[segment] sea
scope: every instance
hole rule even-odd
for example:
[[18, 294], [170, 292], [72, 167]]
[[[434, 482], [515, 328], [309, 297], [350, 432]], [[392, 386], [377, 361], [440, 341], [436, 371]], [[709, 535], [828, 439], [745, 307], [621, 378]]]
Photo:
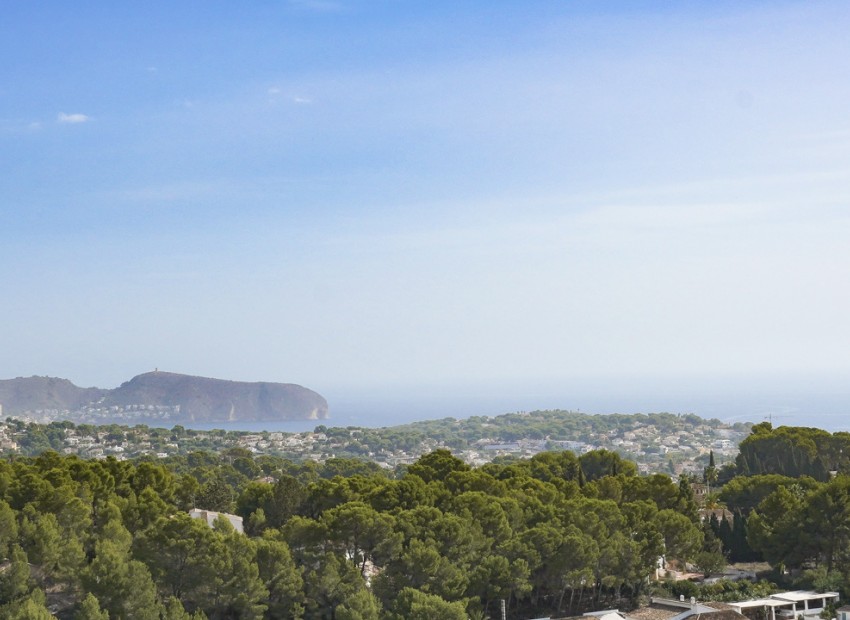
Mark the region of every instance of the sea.
[[727, 423], [768, 421], [775, 425], [818, 427], [831, 432], [850, 431], [850, 382], [762, 382], [731, 381], [696, 384], [683, 381], [660, 383], [653, 382], [585, 383], [578, 385], [505, 385], [462, 387], [416, 387], [401, 389], [331, 389], [322, 391], [329, 404], [328, 419], [269, 422], [244, 422], [185, 425], [201, 430], [216, 428], [227, 430], [301, 432], [314, 430], [317, 426], [378, 428], [396, 426], [418, 421], [451, 418], [460, 419], [475, 416], [495, 416], [508, 413], [558, 409], [590, 414], [611, 414], [654, 413], [695, 414], [704, 418], [715, 418]]

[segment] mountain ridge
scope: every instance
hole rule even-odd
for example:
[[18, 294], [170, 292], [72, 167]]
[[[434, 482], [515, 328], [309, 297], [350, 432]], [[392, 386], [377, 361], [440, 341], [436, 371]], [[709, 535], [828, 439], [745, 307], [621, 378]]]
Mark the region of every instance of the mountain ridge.
[[296, 384], [271, 382], [245, 382], [210, 378], [156, 370], [138, 375], [114, 389], [84, 388], [77, 386], [67, 379], [37, 376], [0, 380], [0, 403], [3, 415], [31, 415], [39, 412], [64, 413], [70, 421], [157, 420], [169, 420], [175, 422], [218, 422], [326, 419], [328, 415], [327, 401], [317, 392]]

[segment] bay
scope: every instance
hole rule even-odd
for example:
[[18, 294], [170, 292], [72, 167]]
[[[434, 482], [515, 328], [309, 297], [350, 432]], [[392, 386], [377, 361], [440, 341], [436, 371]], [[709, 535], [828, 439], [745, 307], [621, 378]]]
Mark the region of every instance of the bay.
[[318, 426], [380, 428], [449, 417], [460, 419], [472, 416], [493, 416], [520, 411], [558, 409], [593, 414], [662, 412], [684, 414], [692, 413], [704, 418], [715, 418], [728, 423], [769, 421], [775, 426], [809, 426], [831, 431], [850, 431], [850, 388], [838, 383], [810, 385], [788, 382], [781, 385], [750, 382], [745, 385], [731, 381], [721, 385], [716, 382], [705, 384], [681, 382], [652, 382], [640, 384], [627, 382], [516, 386], [503, 385], [442, 389], [427, 387], [393, 390], [350, 390], [326, 391], [331, 417], [323, 420], [295, 420], [264, 422], [188, 423], [183, 426], [200, 430], [278, 431], [291, 433], [311, 431]]

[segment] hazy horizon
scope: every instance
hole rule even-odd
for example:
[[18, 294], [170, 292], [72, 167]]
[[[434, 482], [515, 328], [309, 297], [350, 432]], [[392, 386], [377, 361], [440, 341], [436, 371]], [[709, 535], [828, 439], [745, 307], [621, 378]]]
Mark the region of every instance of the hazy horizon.
[[[218, 378], [299, 383], [352, 405], [439, 392], [477, 409], [491, 402], [519, 407], [606, 408], [809, 409], [798, 399], [827, 390], [835, 411], [850, 400], [850, 287], [850, 84], [850, 13], [840, 1], [677, 3], [649, 2], [410, 3], [295, 0], [234, 5], [222, 3], [71, 4], [53, 1], [6, 6], [0, 26], [0, 133], [0, 241], [3, 245], [0, 377], [51, 375], [108, 388], [153, 367]], [[766, 377], [755, 390], [747, 377]]]
[[692, 413], [704, 418], [716, 418], [728, 423], [773, 421], [774, 426], [787, 425], [814, 426], [833, 431], [850, 430], [850, 386], [842, 382], [785, 377], [780, 383], [763, 377], [738, 378], [716, 377], [710, 382], [696, 382], [692, 379], [664, 380], [660, 378], [638, 380], [622, 377], [607, 380], [562, 382], [558, 384], [417, 386], [380, 390], [329, 390], [323, 393], [329, 401], [331, 424], [377, 426], [404, 423], [396, 420], [400, 415], [404, 421], [483, 415], [491, 416], [520, 411], [559, 409], [591, 414], [673, 413], [678, 414]]
[[[776, 426], [787, 425], [812, 426], [831, 431], [850, 431], [850, 386], [839, 376], [720, 376], [642, 376], [577, 377], [557, 382], [481, 382], [368, 386], [305, 386], [318, 392], [328, 400], [330, 416], [326, 421], [290, 420], [273, 423], [269, 430], [311, 430], [315, 425], [380, 427], [448, 417], [494, 416], [522, 411], [563, 409], [592, 415], [650, 413], [694, 414], [707, 419], [715, 418], [727, 423], [771, 421]], [[257, 430], [266, 423], [235, 423], [224, 424], [227, 428]], [[81, 385], [68, 378], [81, 387], [115, 388], [119, 385]], [[220, 427], [220, 423], [201, 423], [199, 428]], [[160, 371], [177, 372], [173, 368]], [[230, 377], [214, 377], [226, 380]]]

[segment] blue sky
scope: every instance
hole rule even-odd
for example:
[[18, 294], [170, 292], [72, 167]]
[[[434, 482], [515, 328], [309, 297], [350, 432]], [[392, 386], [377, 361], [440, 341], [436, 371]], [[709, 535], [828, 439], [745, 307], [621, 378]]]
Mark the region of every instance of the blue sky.
[[0, 307], [0, 377], [39, 374], [68, 377], [79, 384], [110, 387], [153, 367], [214, 377], [297, 382], [324, 392], [436, 389], [483, 393], [502, 386], [607, 385], [606, 380], [657, 383], [752, 376], [843, 381], [850, 375], [850, 114], [850, 14], [841, 2], [437, 2], [284, 0], [274, 2], [24, 3], [5, 7], [0, 32], [0, 223], [2, 303]]

